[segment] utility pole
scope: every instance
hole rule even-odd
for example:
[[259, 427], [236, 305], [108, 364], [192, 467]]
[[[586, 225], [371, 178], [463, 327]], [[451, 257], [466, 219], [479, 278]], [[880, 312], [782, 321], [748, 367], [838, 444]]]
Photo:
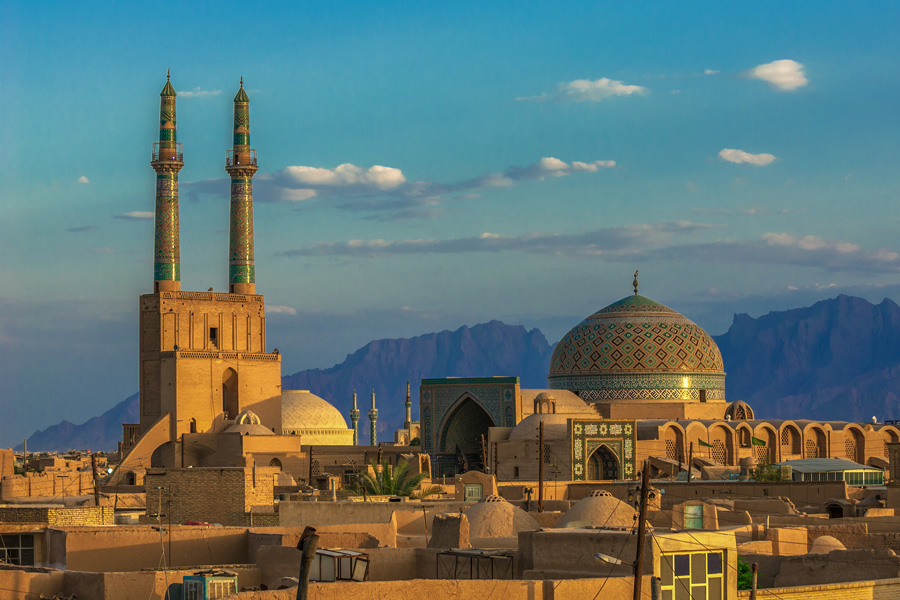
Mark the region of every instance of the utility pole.
[[539, 425], [539, 479], [538, 502], [538, 512], [543, 512], [543, 495], [544, 471], [543, 467], [544, 461], [544, 424], [542, 420]]
[[301, 562], [296, 600], [308, 600], [308, 593], [309, 577], [313, 561], [315, 557], [319, 537], [316, 533], [316, 529], [312, 527], [307, 526], [301, 535], [297, 548], [302, 551]]
[[499, 482], [498, 461], [499, 463], [498, 454], [498, 445], [496, 441], [492, 442], [493, 452], [493, 473]]
[[636, 555], [634, 566], [634, 587], [633, 600], [640, 600], [643, 571], [643, 559], [645, 535], [645, 526], [648, 498], [649, 494], [650, 462], [648, 458], [644, 463], [642, 475], [641, 492], [639, 511], [638, 533]]
[[98, 507], [100, 506], [100, 499], [99, 478], [97, 470], [97, 463], [96, 454], [91, 453], [91, 461], [94, 492], [95, 506]]

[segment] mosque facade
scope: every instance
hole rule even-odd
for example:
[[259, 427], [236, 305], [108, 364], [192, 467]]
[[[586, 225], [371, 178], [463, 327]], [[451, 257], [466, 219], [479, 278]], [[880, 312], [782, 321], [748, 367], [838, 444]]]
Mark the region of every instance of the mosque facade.
[[[123, 424], [122, 460], [111, 480], [133, 483], [149, 468], [225, 467], [258, 465], [280, 467], [290, 480], [308, 480], [323, 473], [326, 462], [335, 472], [367, 465], [366, 446], [358, 446], [358, 410], [351, 429], [335, 406], [306, 390], [281, 390], [281, 355], [277, 350], [267, 351], [265, 297], [256, 293], [253, 212], [253, 177], [258, 169], [256, 151], [251, 147], [249, 99], [242, 82], [234, 99], [233, 146], [226, 153], [225, 170], [230, 178], [230, 212], [228, 268], [228, 293], [181, 291], [178, 173], [184, 165], [182, 145], [177, 139], [176, 93], [168, 77], [161, 96], [159, 141], [153, 145], [151, 165], [157, 175], [156, 196], [153, 292], [140, 296], [140, 423]], [[419, 425], [408, 418], [406, 442]], [[373, 393], [370, 415], [373, 430], [377, 416]], [[427, 469], [427, 461], [415, 463]]]
[[838, 458], [885, 469], [888, 464], [887, 444], [900, 441], [900, 429], [892, 424], [759, 419], [744, 401], [726, 402], [724, 365], [720, 351], [711, 336], [685, 316], [660, 303], [638, 294], [637, 271], [633, 280], [634, 293], [603, 308], [574, 326], [557, 344], [551, 357], [547, 389], [520, 389], [518, 377], [424, 379], [420, 387], [420, 410], [423, 451], [429, 454], [435, 472], [447, 477], [472, 468], [495, 473], [500, 481], [535, 481], [542, 470], [544, 478], [565, 481], [617, 480], [636, 478], [641, 462], [650, 458], [657, 475], [676, 476], [690, 464], [731, 477], [736, 468], [807, 458]]

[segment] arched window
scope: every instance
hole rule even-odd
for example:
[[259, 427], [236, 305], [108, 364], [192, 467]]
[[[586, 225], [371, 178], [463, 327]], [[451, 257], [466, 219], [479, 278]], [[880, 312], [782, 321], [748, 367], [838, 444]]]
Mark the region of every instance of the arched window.
[[238, 380], [238, 375], [234, 369], [229, 368], [224, 371], [222, 381], [222, 410], [226, 419], [234, 419], [239, 413]]

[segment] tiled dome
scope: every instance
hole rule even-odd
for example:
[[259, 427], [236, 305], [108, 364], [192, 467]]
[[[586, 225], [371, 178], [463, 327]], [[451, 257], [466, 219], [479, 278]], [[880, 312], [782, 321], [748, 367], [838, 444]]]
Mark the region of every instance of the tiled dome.
[[585, 397], [585, 390], [620, 390], [626, 395], [637, 389], [668, 389], [669, 393], [651, 395], [644, 399], [674, 399], [674, 388], [698, 390], [713, 390], [711, 399], [724, 400], [724, 372], [722, 356], [715, 342], [702, 328], [671, 308], [635, 293], [602, 309], [571, 329], [556, 346], [552, 356], [548, 379], [551, 388], [566, 389], [579, 393], [585, 400], [623, 399], [627, 397]]
[[282, 395], [282, 430], [290, 431], [333, 429], [347, 430], [347, 425], [341, 413], [333, 406], [322, 398], [305, 390], [283, 390]]

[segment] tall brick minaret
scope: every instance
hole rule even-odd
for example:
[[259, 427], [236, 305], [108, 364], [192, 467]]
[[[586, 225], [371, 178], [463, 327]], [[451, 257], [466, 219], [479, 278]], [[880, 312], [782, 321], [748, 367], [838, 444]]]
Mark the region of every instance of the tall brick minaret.
[[170, 82], [170, 76], [167, 71], [167, 82], [161, 92], [159, 142], [153, 145], [151, 165], [157, 174], [155, 220], [154, 273], [154, 292], [180, 291], [180, 252], [179, 229], [178, 174], [184, 164], [181, 144], [177, 142], [176, 117], [176, 93]]
[[353, 445], [359, 445], [358, 434], [358, 423], [360, 416], [360, 412], [357, 405], [357, 394], [354, 388], [352, 399], [352, 408], [350, 412], [350, 416], [352, 424], [353, 434]]
[[249, 98], [243, 88], [243, 81], [241, 77], [239, 90], [234, 99], [233, 149], [227, 154], [225, 171], [231, 176], [230, 242], [229, 249], [229, 292], [237, 294], [255, 294], [255, 282], [252, 179], [258, 168], [255, 150], [250, 149]]

